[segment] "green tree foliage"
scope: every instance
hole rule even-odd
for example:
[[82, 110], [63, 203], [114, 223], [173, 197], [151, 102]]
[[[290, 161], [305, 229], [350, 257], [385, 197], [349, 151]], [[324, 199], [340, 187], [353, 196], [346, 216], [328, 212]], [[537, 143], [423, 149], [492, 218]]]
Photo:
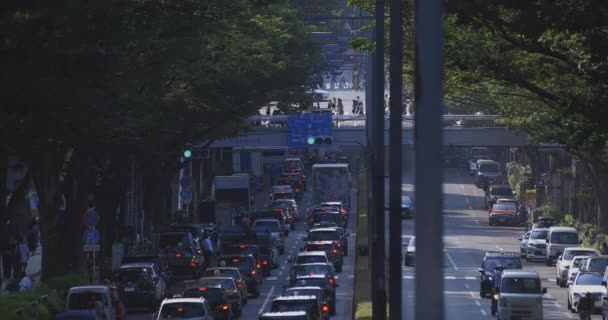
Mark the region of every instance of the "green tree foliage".
[[[316, 47], [308, 39], [308, 27], [304, 25], [299, 11], [291, 7], [291, 1], [209, 0], [111, 0], [102, 2], [89, 0], [27, 1], [7, 0], [0, 3], [0, 26], [2, 37], [0, 45], [0, 100], [0, 136], [4, 145], [0, 156], [17, 155], [27, 163], [40, 195], [41, 203], [43, 240], [68, 246], [63, 248], [49, 244], [44, 251], [45, 277], [66, 271], [58, 262], [76, 263], [68, 253], [78, 250], [80, 231], [80, 212], [84, 212], [89, 194], [95, 194], [98, 209], [106, 214], [102, 220], [110, 222], [128, 183], [129, 164], [132, 159], [143, 161], [148, 187], [163, 185], [147, 195], [153, 215], [166, 213], [159, 199], [166, 199], [169, 178], [177, 168], [176, 159], [185, 142], [195, 142], [234, 134], [243, 127], [243, 118], [257, 113], [260, 106], [276, 100], [289, 104], [302, 101], [304, 88], [319, 56]], [[68, 194], [69, 210], [74, 213], [66, 227], [59, 224], [56, 214], [60, 193]]]

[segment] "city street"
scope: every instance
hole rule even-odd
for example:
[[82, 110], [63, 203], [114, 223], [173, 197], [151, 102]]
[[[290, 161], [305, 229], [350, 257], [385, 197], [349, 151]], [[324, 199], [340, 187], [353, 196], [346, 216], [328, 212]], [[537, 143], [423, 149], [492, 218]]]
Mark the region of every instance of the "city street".
[[[521, 227], [503, 227], [489, 226], [487, 210], [483, 210], [483, 190], [475, 188], [472, 178], [461, 168], [446, 168], [444, 172], [444, 276], [445, 314], [447, 319], [490, 319], [490, 300], [479, 298], [479, 268], [486, 251], [500, 251], [519, 252], [520, 241], [516, 239], [524, 233]], [[529, 263], [522, 259], [523, 268], [537, 271], [541, 277], [543, 286], [548, 288], [548, 292], [544, 297], [544, 319], [578, 319], [578, 315], [567, 310], [567, 289], [555, 286], [555, 267], [546, 266], [543, 261]], [[414, 319], [414, 271], [412, 267], [405, 267], [403, 272], [404, 310], [405, 319]], [[413, 234], [413, 220], [404, 220], [403, 225], [403, 241], [407, 242]], [[409, 195], [412, 189], [412, 178], [406, 174], [403, 189]], [[592, 319], [601, 319], [600, 315], [594, 315]]]

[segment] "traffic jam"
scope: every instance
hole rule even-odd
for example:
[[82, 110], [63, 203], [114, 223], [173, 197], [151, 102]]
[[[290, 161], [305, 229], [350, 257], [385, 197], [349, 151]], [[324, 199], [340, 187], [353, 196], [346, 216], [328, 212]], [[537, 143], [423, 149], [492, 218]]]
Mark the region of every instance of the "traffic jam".
[[[351, 179], [348, 165], [339, 152], [329, 152], [316, 162], [291, 150], [286, 153], [281, 165], [281, 172], [269, 189], [267, 199], [259, 208], [252, 208], [248, 211], [232, 209], [229, 219], [204, 224], [172, 223], [153, 240], [153, 250], [134, 251], [125, 255], [120, 266], [106, 285], [72, 288], [75, 299], [82, 300], [105, 294], [91, 292], [108, 290], [107, 295], [115, 298], [106, 300], [109, 319], [259, 319], [287, 319], [318, 320], [341, 316], [337, 306], [339, 277], [345, 267], [345, 258], [349, 253], [349, 231]], [[77, 296], [78, 290], [88, 293], [86, 297]], [[307, 205], [301, 206], [304, 198]], [[256, 306], [247, 308], [248, 303]]]

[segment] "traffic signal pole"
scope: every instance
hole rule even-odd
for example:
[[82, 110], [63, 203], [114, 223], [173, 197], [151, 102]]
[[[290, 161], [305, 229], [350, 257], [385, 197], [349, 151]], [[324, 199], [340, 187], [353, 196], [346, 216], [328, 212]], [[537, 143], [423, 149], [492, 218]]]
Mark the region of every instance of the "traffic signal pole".
[[[372, 117], [371, 124], [372, 159], [371, 164], [372, 174], [371, 199], [371, 225], [372, 229], [371, 246], [371, 276], [372, 298], [372, 311], [374, 320], [387, 320], [386, 268], [385, 235], [385, 194], [384, 190], [385, 178], [385, 162], [384, 121], [384, 19], [384, 0], [375, 0], [375, 47], [372, 77], [372, 104], [368, 111], [368, 115]], [[393, 281], [401, 281], [399, 278]]]

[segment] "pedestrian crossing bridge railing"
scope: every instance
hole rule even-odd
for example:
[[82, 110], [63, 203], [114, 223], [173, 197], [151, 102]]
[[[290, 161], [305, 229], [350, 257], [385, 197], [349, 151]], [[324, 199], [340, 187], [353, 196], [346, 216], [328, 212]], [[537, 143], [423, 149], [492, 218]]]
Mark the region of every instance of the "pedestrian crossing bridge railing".
[[[506, 128], [506, 125], [501, 121], [502, 115], [455, 115], [451, 114], [443, 116], [443, 125], [444, 129], [482, 128]], [[253, 128], [284, 128], [288, 126], [288, 119], [291, 115], [258, 115], [247, 118], [248, 125]], [[334, 128], [343, 128], [347, 129], [362, 128], [366, 127], [366, 115], [333, 115], [332, 120]], [[402, 122], [403, 128], [413, 128], [415, 119], [414, 115], [402, 115]], [[385, 128], [389, 129], [389, 115], [384, 115], [384, 124]]]

